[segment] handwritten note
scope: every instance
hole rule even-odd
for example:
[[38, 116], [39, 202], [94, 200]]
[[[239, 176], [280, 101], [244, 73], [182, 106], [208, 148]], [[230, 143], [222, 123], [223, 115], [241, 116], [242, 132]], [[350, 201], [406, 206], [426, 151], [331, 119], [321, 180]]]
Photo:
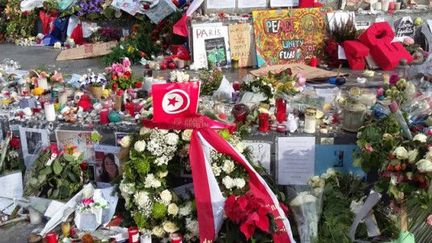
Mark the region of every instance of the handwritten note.
[[257, 163], [264, 167], [268, 173], [271, 173], [271, 145], [269, 142], [263, 141], [244, 141], [245, 144], [251, 152], [252, 154], [254, 164], [255, 163]]
[[256, 53], [255, 48], [254, 41], [252, 41], [253, 36], [252, 33], [252, 25], [245, 23], [243, 24], [237, 24], [229, 26], [229, 41], [231, 49], [231, 56], [234, 58], [238, 58], [239, 62], [239, 67], [248, 67], [256, 65]]
[[220, 9], [235, 8], [236, 6], [236, 0], [207, 0], [207, 8], [210, 9]]
[[414, 35], [415, 30], [414, 29], [414, 23], [411, 17], [410, 16], [406, 16], [396, 22], [395, 31], [396, 37], [413, 37]]
[[253, 0], [255, 1], [247, 0], [238, 0], [238, 8], [258, 8], [263, 7], [263, 8], [267, 7], [267, 1], [265, 0]]
[[15, 207], [14, 206], [14, 199], [21, 199], [23, 195], [22, 173], [21, 172], [17, 172], [12, 174], [11, 174], [0, 177], [0, 184], [5, 186], [2, 186], [2, 190], [0, 192], [0, 208], [3, 212], [7, 214], [11, 214]]
[[277, 168], [276, 172], [278, 185], [306, 185], [309, 178], [314, 175], [315, 149], [315, 137], [279, 137], [277, 140]]

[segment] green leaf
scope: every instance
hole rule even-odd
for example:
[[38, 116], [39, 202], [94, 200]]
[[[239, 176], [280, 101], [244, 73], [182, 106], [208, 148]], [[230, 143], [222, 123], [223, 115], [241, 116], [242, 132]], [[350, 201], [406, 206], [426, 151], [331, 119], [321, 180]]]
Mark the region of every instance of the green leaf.
[[49, 167], [46, 167], [39, 172], [39, 174], [41, 174], [48, 175], [52, 173], [52, 171], [51, 167], [47, 166]]
[[55, 160], [52, 167], [53, 167], [53, 172], [54, 170], [55, 175], [60, 175], [60, 174], [62, 171], [63, 170], [62, 165], [61, 165], [59, 160]]
[[38, 179], [34, 178], [31, 178], [29, 182], [30, 184], [30, 185], [34, 186], [38, 185]]
[[64, 153], [63, 157], [66, 161], [70, 162], [74, 162], [75, 160], [74, 156], [73, 155], [65, 154]]
[[75, 174], [69, 171], [67, 172], [67, 176], [72, 182], [76, 183], [80, 181], [79, 180]]

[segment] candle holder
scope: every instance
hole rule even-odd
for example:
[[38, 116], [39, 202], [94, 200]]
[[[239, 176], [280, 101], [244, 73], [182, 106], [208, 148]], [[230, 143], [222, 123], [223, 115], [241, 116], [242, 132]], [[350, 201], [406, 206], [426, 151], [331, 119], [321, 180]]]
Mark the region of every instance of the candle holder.
[[139, 232], [137, 227], [129, 227], [128, 232], [128, 242], [131, 243], [138, 243], [139, 241]]
[[314, 108], [307, 108], [305, 112], [305, 113], [304, 132], [309, 133], [315, 133], [316, 131], [316, 109]]
[[286, 121], [286, 100], [282, 98], [276, 98], [276, 120], [280, 123], [284, 123], [282, 122]]
[[260, 113], [258, 116], [259, 122], [259, 126], [258, 130], [261, 132], [268, 132], [270, 128], [269, 115], [268, 113]]

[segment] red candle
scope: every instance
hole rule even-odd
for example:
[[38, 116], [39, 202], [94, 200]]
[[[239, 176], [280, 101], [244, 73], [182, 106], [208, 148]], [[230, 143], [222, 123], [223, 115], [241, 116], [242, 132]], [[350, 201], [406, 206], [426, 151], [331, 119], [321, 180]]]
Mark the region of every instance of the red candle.
[[54, 232], [49, 232], [46, 236], [45, 238], [46, 242], [47, 243], [57, 243], [58, 239], [58, 237], [56, 233]]
[[100, 124], [105, 125], [103, 124], [108, 124], [109, 122], [109, 110], [107, 109], [102, 109], [99, 114], [100, 114]]
[[182, 243], [182, 239], [181, 235], [180, 235], [176, 233], [172, 233], [171, 235], [170, 233], [170, 239], [171, 243]]
[[310, 66], [315, 67], [319, 66], [318, 65], [318, 61], [317, 57], [312, 57], [310, 60]]
[[134, 106], [133, 102], [127, 102], [125, 105], [125, 110], [132, 116], [136, 115], [135, 114], [135, 104]]
[[136, 82], [135, 85], [136, 90], [137, 89], [141, 89], [142, 88], [142, 84], [144, 83], [141, 82]]
[[286, 101], [282, 98], [277, 98], [276, 101], [276, 118], [279, 123], [286, 121]]
[[258, 116], [259, 122], [259, 126], [258, 130], [261, 132], [268, 132], [270, 127], [269, 116], [269, 114], [267, 113], [260, 113]]
[[131, 243], [138, 243], [139, 241], [139, 232], [137, 227], [129, 227], [128, 232], [128, 240], [129, 238], [128, 242]]

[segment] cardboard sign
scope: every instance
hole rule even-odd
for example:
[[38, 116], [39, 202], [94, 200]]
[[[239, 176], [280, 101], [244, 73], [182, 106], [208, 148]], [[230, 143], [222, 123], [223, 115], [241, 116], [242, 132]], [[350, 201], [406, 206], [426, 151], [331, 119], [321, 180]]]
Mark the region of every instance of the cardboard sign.
[[57, 57], [56, 61], [72, 60], [89, 58], [107, 55], [108, 54], [112, 52], [112, 50], [110, 50], [116, 46], [117, 46], [117, 41], [112, 41], [108, 42], [100, 42], [92, 44], [87, 44], [79, 46], [74, 48], [62, 50], [58, 56]]
[[245, 23], [241, 24], [229, 25], [229, 41], [231, 48], [231, 52], [232, 58], [238, 58], [239, 62], [239, 67], [248, 67], [256, 65], [256, 54], [255, 47], [253, 39], [252, 27], [250, 24]]
[[272, 10], [252, 11], [253, 19], [258, 66], [283, 64], [290, 63], [300, 63], [307, 59], [318, 55], [318, 51], [323, 47], [326, 28], [325, 13], [321, 12], [319, 8], [302, 8], [300, 9], [290, 9]]
[[192, 25], [192, 34], [193, 34], [192, 38], [193, 42], [193, 60], [194, 64], [193, 67], [195, 69], [208, 68], [208, 63], [206, 45], [206, 40], [219, 38], [223, 38], [225, 43], [226, 53], [227, 66], [231, 64], [231, 58], [228, 40], [228, 26], [222, 26], [222, 23], [206, 23], [204, 24], [196, 24]]
[[304, 64], [300, 64], [289, 64], [269, 66], [261, 68], [256, 70], [250, 71], [251, 74], [258, 77], [267, 75], [270, 72], [276, 74], [281, 72], [289, 68], [290, 68], [293, 74], [301, 73], [308, 81], [324, 80], [332, 77], [341, 76], [346, 76], [346, 73], [339, 73], [309, 66]]
[[414, 23], [411, 17], [409, 16], [405, 16], [396, 22], [395, 27], [395, 33], [396, 37], [414, 37], [415, 29]]

